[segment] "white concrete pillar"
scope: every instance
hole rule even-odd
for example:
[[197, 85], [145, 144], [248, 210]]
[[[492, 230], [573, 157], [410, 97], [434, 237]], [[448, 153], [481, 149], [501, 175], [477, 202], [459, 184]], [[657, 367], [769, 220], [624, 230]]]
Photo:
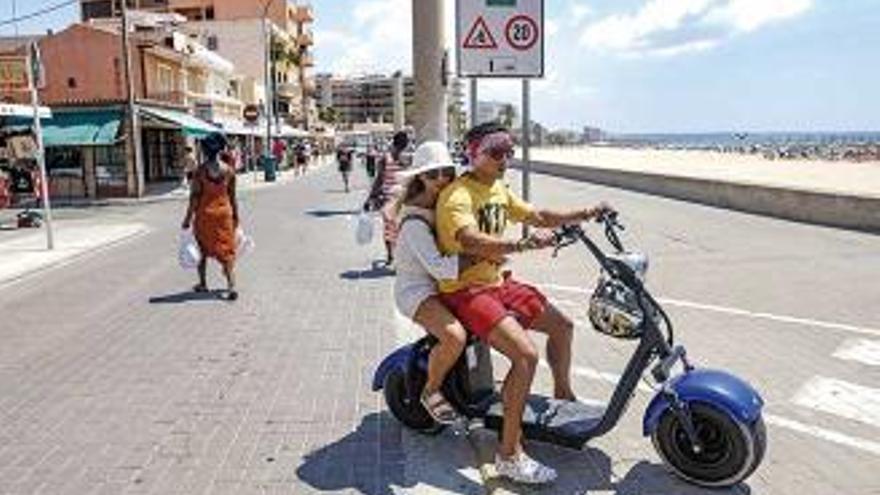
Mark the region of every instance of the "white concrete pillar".
[[415, 85], [415, 99], [414, 122], [417, 144], [431, 139], [447, 142], [445, 74], [444, 54], [445, 38], [444, 15], [444, 0], [412, 0], [413, 26], [413, 61]]

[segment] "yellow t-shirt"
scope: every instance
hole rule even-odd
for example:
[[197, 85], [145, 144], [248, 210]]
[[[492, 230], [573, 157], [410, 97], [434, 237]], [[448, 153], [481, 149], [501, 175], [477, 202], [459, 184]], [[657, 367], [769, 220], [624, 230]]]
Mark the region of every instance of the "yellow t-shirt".
[[[457, 179], [439, 194], [436, 210], [436, 226], [438, 242], [441, 252], [445, 255], [460, 254], [463, 249], [455, 235], [463, 228], [471, 226], [477, 227], [481, 232], [498, 238], [502, 237], [509, 222], [521, 222], [529, 216], [533, 210], [532, 206], [525, 202], [512, 192], [506, 184], [499, 180], [489, 186], [482, 183], [465, 174]], [[468, 287], [486, 285], [496, 285], [501, 283], [501, 273], [498, 265], [488, 262], [481, 262], [469, 268], [456, 280], [440, 280], [439, 285], [440, 292], [449, 293]]]

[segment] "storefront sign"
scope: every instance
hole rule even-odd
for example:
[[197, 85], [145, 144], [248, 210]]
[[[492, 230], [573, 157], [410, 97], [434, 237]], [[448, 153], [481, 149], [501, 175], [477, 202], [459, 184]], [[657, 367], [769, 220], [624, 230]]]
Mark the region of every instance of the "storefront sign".
[[29, 89], [28, 72], [28, 58], [25, 56], [0, 56], [0, 90], [19, 91], [25, 91]]

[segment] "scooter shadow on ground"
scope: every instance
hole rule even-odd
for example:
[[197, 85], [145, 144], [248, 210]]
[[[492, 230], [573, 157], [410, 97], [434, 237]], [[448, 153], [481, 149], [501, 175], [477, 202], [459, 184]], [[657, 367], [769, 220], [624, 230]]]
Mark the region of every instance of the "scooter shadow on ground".
[[149, 304], [178, 304], [203, 301], [222, 301], [226, 291], [220, 290], [212, 290], [204, 292], [197, 292], [190, 290], [159, 296], [149, 297]]
[[384, 260], [374, 260], [371, 264], [370, 268], [366, 270], [350, 270], [340, 273], [339, 278], [350, 281], [363, 280], [371, 280], [389, 277], [393, 277], [396, 272], [392, 268], [388, 266]]
[[[473, 495], [485, 493], [483, 486], [459, 473], [458, 468], [474, 468], [470, 448], [464, 439], [449, 433], [426, 438], [422, 449], [419, 435], [408, 431], [387, 412], [376, 412], [364, 417], [356, 430], [333, 442], [305, 455], [303, 462], [296, 470], [297, 477], [315, 490], [332, 492], [348, 490], [365, 495], [391, 495], [412, 489], [414, 494], [422, 488], [432, 487], [454, 493]], [[412, 435], [413, 447], [404, 449], [405, 435]], [[407, 458], [414, 451], [418, 452], [418, 459]]]
[[[686, 483], [673, 475], [661, 464], [642, 460], [637, 462], [625, 473], [619, 473], [612, 463], [612, 459], [600, 449], [591, 446], [579, 451], [543, 443], [529, 442], [527, 448], [530, 455], [557, 470], [559, 477], [553, 484], [542, 486], [529, 486], [515, 483], [499, 478], [490, 478], [487, 483], [492, 490], [503, 486], [505, 491], [521, 495], [533, 494], [582, 493], [591, 493], [595, 491], [620, 495], [746, 495], [751, 493], [750, 487], [744, 483], [725, 489], [709, 489]], [[493, 446], [488, 448], [494, 448], [494, 442], [486, 442]], [[495, 435], [487, 431], [487, 435]]]

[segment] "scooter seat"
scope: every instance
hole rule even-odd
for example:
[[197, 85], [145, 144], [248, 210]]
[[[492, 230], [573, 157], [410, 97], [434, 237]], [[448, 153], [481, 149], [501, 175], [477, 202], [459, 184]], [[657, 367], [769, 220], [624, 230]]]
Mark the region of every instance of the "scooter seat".
[[[604, 413], [604, 408], [579, 402], [564, 401], [536, 395], [529, 395], [524, 412], [522, 424], [524, 436], [528, 439], [550, 443], [580, 450], [591, 437]], [[499, 398], [489, 409], [485, 416], [484, 421], [486, 427], [493, 430], [501, 431], [503, 424], [503, 408]]]

